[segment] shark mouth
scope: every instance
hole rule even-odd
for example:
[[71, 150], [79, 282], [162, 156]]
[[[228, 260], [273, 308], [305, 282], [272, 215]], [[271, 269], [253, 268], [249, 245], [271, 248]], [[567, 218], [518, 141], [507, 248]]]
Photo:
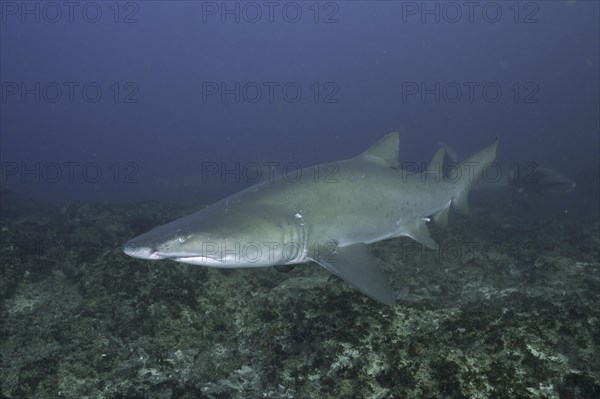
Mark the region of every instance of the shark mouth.
[[225, 261], [223, 261], [209, 257], [205, 255], [201, 255], [199, 256], [177, 257], [171, 257], [170, 259], [177, 262], [195, 265], [212, 266], [218, 266], [222, 267]]
[[164, 259], [165, 257], [159, 254], [157, 250], [153, 248], [146, 247], [142, 247], [138, 246], [135, 242], [131, 241], [126, 243], [123, 247], [123, 252], [127, 255], [135, 258], [144, 259], [155, 260]]

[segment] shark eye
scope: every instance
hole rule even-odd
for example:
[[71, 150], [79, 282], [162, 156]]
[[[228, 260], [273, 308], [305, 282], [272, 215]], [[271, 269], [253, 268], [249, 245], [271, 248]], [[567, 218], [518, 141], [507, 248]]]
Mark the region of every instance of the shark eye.
[[190, 236], [188, 235], [181, 235], [183, 236], [179, 236], [177, 239], [179, 243], [183, 243], [188, 240]]

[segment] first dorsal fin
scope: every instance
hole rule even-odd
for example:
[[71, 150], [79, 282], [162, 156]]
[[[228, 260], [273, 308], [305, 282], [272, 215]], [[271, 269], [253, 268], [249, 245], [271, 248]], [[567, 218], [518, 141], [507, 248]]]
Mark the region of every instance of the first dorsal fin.
[[368, 149], [359, 155], [357, 158], [386, 167], [391, 167], [395, 168], [399, 167], [399, 132], [393, 132], [383, 137]]

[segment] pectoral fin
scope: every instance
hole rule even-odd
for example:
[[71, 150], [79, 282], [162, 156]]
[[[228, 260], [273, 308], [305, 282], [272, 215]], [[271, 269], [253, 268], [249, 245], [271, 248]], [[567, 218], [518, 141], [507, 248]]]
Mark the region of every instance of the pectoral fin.
[[379, 269], [375, 264], [374, 258], [372, 257], [366, 244], [359, 243], [343, 247], [338, 247], [336, 251], [328, 256], [324, 259], [315, 259], [315, 261], [356, 288], [364, 294], [383, 304], [390, 305], [395, 305], [395, 295], [388, 282], [385, 275]]

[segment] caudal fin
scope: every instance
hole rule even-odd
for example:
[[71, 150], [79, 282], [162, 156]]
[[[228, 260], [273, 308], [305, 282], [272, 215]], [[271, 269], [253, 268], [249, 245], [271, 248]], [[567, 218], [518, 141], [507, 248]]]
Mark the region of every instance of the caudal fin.
[[[460, 213], [465, 214], [469, 214], [468, 196], [470, 189], [484, 174], [489, 166], [496, 159], [496, 150], [499, 139], [497, 137], [494, 143], [460, 163], [460, 165], [450, 173], [448, 180], [457, 184], [458, 188], [456, 195], [452, 200], [453, 207]], [[490, 173], [494, 173], [493, 179], [497, 170], [493, 169]]]

